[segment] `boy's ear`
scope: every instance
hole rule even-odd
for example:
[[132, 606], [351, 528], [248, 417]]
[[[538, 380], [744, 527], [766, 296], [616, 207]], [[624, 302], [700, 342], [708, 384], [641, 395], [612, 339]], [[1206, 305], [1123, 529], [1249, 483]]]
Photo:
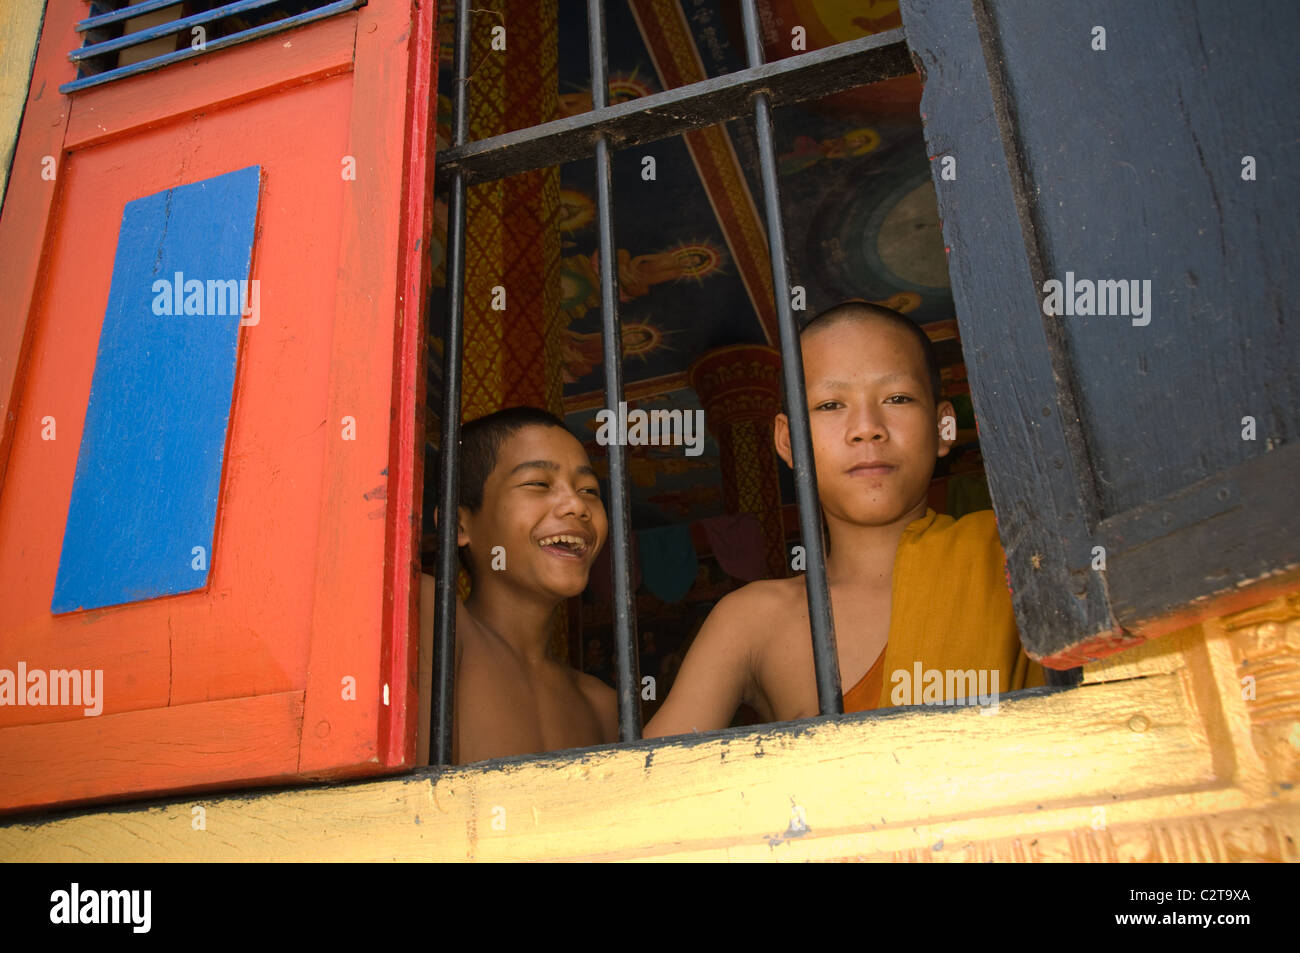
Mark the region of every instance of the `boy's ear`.
[[774, 444], [778, 454], [788, 467], [793, 468], [788, 416], [784, 413], [778, 413], [774, 420]]
[[952, 403], [946, 399], [939, 402], [936, 409], [937, 423], [939, 434], [939, 442], [937, 456], [942, 457], [947, 455], [956, 441], [957, 426], [955, 409]]
[[[457, 548], [461, 547], [469, 544], [469, 536], [466, 528], [467, 522], [466, 518], [468, 513], [468, 509], [462, 506], [457, 509], [458, 522], [457, 535]], [[439, 508], [434, 507], [434, 523], [437, 528], [440, 514]]]
[[458, 525], [457, 532], [457, 544], [458, 548], [469, 544], [470, 540], [469, 534], [467, 530], [469, 511], [464, 505], [457, 508]]

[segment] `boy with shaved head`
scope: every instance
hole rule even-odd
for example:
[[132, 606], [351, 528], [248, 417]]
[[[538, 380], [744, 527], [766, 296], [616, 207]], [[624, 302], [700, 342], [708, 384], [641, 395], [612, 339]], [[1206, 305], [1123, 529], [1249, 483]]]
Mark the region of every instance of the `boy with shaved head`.
[[[956, 417], [952, 404], [940, 398], [939, 368], [928, 336], [906, 316], [878, 305], [848, 301], [816, 316], [801, 333], [806, 394], [818, 490], [827, 532], [827, 575], [832, 607], [846, 712], [889, 706], [974, 700], [967, 681], [944, 677], [938, 693], [914, 684], [916, 672], [983, 672], [998, 692], [1042, 683], [1042, 671], [1021, 650], [1005, 578], [1005, 561], [991, 510], [954, 519], [929, 509], [925, 502], [937, 459], [949, 453], [953, 440], [943, 434], [945, 417]], [[666, 701], [643, 733], [650, 737], [726, 727], [743, 701], [768, 722], [810, 717], [819, 713], [804, 578], [797, 577], [754, 582], [720, 600], [695, 639]], [[788, 418], [782, 413], [775, 418], [775, 449], [792, 466]]]
[[[458, 764], [498, 757], [614, 742], [619, 734], [615, 692], [599, 680], [552, 659], [547, 650], [555, 607], [585, 590], [591, 565], [607, 537], [607, 520], [596, 477], [582, 444], [552, 415], [536, 408], [520, 407], [499, 411], [462, 427], [457, 541], [459, 557], [473, 584], [468, 601], [457, 604], [453, 761]], [[421, 623], [423, 643], [432, 647], [435, 595], [434, 576], [422, 576]]]

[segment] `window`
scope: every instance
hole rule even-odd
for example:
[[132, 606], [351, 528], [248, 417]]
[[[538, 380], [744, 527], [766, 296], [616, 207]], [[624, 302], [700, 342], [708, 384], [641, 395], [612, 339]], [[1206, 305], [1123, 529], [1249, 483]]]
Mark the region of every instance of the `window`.
[[[777, 154], [772, 108], [825, 98], [879, 80], [915, 77], [902, 32], [898, 27], [804, 53], [807, 43], [795, 40], [789, 57], [765, 63], [759, 11], [753, 2], [741, 5], [733, 27], [743, 26], [745, 49], [732, 52], [733, 63], [718, 48], [718, 26], [706, 26], [713, 10], [658, 4], [681, 14], [680, 27], [694, 11], [695, 40], [713, 48], [710, 76], [677, 69], [678, 63], [655, 61], [668, 89], [655, 92], [633, 70], [610, 78], [605, 56], [607, 10], [600, 2], [587, 5], [592, 83], [589, 102], [583, 92], [563, 93], [559, 119], [518, 128], [518, 117], [506, 121], [509, 132], [469, 142], [468, 120], [475, 88], [492, 95], [478, 71], [495, 51], [508, 49], [514, 27], [481, 10], [469, 20], [463, 5], [455, 31], [456, 78], [449, 147], [437, 157], [439, 181], [448, 190], [446, 287], [448, 290], [442, 382], [441, 447], [456, 447], [461, 401], [464, 303], [467, 294], [481, 298], [487, 289], [466, 289], [466, 190], [473, 183], [498, 182], [510, 195], [525, 186], [511, 178], [539, 168], [595, 159], [580, 168], [594, 180], [595, 201], [585, 208], [563, 210], [594, 219], [600, 265], [587, 270], [587, 301], [602, 319], [584, 370], [604, 375], [600, 406], [616, 409], [628, 397], [623, 356], [628, 350], [629, 322], [619, 312], [637, 311], [627, 303], [641, 293], [636, 250], [628, 251], [615, 240], [611, 157], [615, 143], [621, 158], [644, 162], [642, 178], [655, 177], [654, 158], [641, 152], [682, 149], [676, 138], [702, 129], [728, 138], [754, 154], [758, 180], [753, 182], [765, 271], [749, 287], [758, 320], [767, 317], [781, 359], [772, 363], [775, 384], [780, 366], [801, 369], [788, 378], [786, 402], [800, 409], [791, 420], [796, 459], [812, 456], [803, 401], [801, 364], [798, 357], [795, 309], [806, 310], [805, 287], [790, 276], [778, 176], [782, 167], [796, 169], [869, 153], [881, 140], [871, 128], [805, 143], [801, 139], [788, 153]], [[610, 613], [622, 741], [640, 737], [642, 687], [633, 577], [629, 448], [616, 443], [605, 448], [608, 454], [612, 612]], [[804, 541], [821, 714], [843, 712], [820, 531], [820, 510], [810, 468], [797, 468], [791, 489], [797, 502], [791, 514]], [[436, 545], [440, 593], [435, 665], [434, 762], [446, 764], [450, 759], [455, 545], [448, 526]], [[442, 454], [439, 464], [440, 497], [425, 501], [445, 513], [456, 496], [456, 453]], [[931, 186], [918, 126], [914, 130], [912, 174], [921, 193]], [[961, 365], [952, 325], [932, 327], [948, 364]], [[673, 28], [646, 15], [651, 4], [630, 4], [644, 37]], [[725, 258], [741, 239], [731, 234], [700, 243], [701, 259], [712, 249]], [[470, 28], [481, 33], [476, 57], [470, 57]], [[806, 251], [800, 249], [801, 272], [811, 278]], [[704, 168], [696, 151], [692, 155], [702, 177], [718, 170]], [[903, 108], [916, 125], [915, 99]], [[921, 279], [948, 283], [941, 254], [937, 257], [942, 280]], [[776, 560], [785, 560], [784, 526]], [[636, 145], [655, 143], [658, 150], [633, 150]], [[928, 224], [936, 246], [938, 220]], [[725, 214], [717, 212], [719, 227], [726, 230]], [[765, 291], [754, 296], [753, 286], [761, 281]], [[487, 37], [499, 38], [500, 46], [490, 46]]]
[[[1108, 165], [1058, 128], [1061, 104], [1079, 96], [1076, 72], [1053, 70], [1027, 37], [1051, 33], [1053, 55], [1076, 59], [1092, 50], [1046, 22], [1048, 11], [993, 10], [978, 2], [965, 11], [917, 0], [902, 4], [905, 27], [762, 65], [759, 10], [753, 2], [742, 4], [750, 66], [746, 69], [608, 106], [600, 3], [592, 3], [593, 110], [476, 142], [467, 141], [465, 92], [468, 34], [458, 28], [457, 126], [452, 146], [439, 157], [439, 177], [450, 186], [449, 324], [441, 446], [454, 447], [459, 396], [460, 275], [465, 239], [462, 214], [466, 185], [595, 155], [606, 407], [624, 400], [612, 220], [609, 154], [715, 123], [753, 116], [762, 180], [760, 192], [773, 258], [771, 277], [785, 368], [798, 367], [772, 130], [771, 107], [917, 71], [930, 80], [922, 106], [929, 154], [958, 169], [938, 195], [946, 242], [953, 254], [953, 287], [988, 464], [989, 482], [1006, 548], [1019, 628], [1028, 651], [1064, 671], [1051, 680], [1071, 684], [1080, 665], [1222, 608], [1266, 598], [1260, 586], [1294, 583], [1300, 563], [1289, 533], [1259, 545], [1259, 531], [1289, 511], [1280, 496], [1292, 455], [1283, 445], [1297, 424], [1292, 413], [1295, 349], [1276, 327], [1245, 318], [1215, 325], [1218, 336], [1185, 348], [1156, 335], [1136, 342], [1088, 322], [1067, 323], [1044, 309], [1048, 279], [1091, 271], [1114, 285], [1133, 276], [1112, 274], [1114, 222], [1129, 222], [1153, 193], [1174, 230], [1157, 262], [1126, 238], [1124, 253], [1146, 269], [1188, 276], [1163, 303], [1176, 315], [1209, 306], [1187, 261], [1187, 227], [1205, 224], [1182, 209], [1173, 181], [1118, 188], [1101, 218], [1079, 206], [1112, 186], [1095, 181], [1073, 193], [1061, 182], [1126, 163], [1150, 144], [1150, 115], [1177, 126], [1168, 88], [1154, 81], [1144, 93], [1147, 112], [1124, 129], [1124, 146]], [[1156, 432], [1132, 411], [1157, 396], [1168, 421], [1180, 419], [1175, 403], [1219, 349], [1243, 356], [1253, 333], [1270, 342], [1269, 375], [1287, 396], [1250, 412], [1260, 395], [1236, 387], [1228, 409], [1199, 402], [1195, 419], [1224, 418], [1207, 447], [1187, 428]], [[624, 448], [610, 446], [615, 649], [624, 741], [636, 738], [637, 614], [630, 590], [629, 465]], [[821, 713], [838, 713], [839, 693], [813, 483], [806, 469], [795, 476], [800, 537], [805, 543]], [[1249, 84], [1235, 74], [1207, 87], [1198, 103], [1203, 121], [1240, 107]], [[439, 662], [450, 660], [452, 546], [440, 545]], [[440, 664], [438, 735], [445, 752], [450, 725], [450, 665]], [[1227, 244], [1210, 259], [1217, 301], [1227, 300]], [[455, 498], [454, 452], [441, 459], [443, 509]], [[796, 458], [810, 458], [806, 419], [797, 410], [792, 424]], [[1178, 366], [1168, 382], [1142, 381], [1153, 361], [1173, 359]], [[1100, 114], [1117, 108], [1100, 77], [1087, 104]], [[1200, 153], [1195, 134], [1180, 126], [1169, 135], [1186, 146], [1171, 162]], [[1260, 226], [1247, 215], [1232, 221], [1241, 241], [1256, 240]], [[1267, 439], [1246, 438], [1247, 421], [1266, 421]], [[1087, 231], [1056, 211], [1072, 202]], [[1253, 312], [1270, 314], [1270, 298], [1261, 291]], [[1260, 216], [1277, 214], [1266, 200], [1253, 207]], [[1104, 60], [1084, 60], [1079, 68], [1105, 70]], [[1074, 161], [1069, 175], [1042, 172]], [[1132, 13], [1149, 30], [1169, 28]], [[1074, 27], [1089, 36], [1083, 11]], [[1038, 194], [1055, 189], [1055, 206]], [[1144, 327], [1136, 310], [1128, 327]], [[801, 390], [795, 375], [786, 396]]]

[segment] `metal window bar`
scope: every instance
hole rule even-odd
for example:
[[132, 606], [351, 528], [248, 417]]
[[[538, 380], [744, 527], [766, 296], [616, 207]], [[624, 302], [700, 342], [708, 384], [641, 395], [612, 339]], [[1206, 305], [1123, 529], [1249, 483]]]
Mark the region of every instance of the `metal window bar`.
[[[843, 714], [843, 701], [826, 572], [821, 512], [817, 488], [798, 329], [794, 323], [775, 155], [771, 105], [765, 92], [752, 95], [767, 229], [785, 385], [801, 541], [807, 556], [805, 578], [820, 714]], [[742, 0], [742, 17], [749, 68], [761, 66], [764, 58], [758, 24], [756, 0]]]
[[[458, 491], [466, 185], [592, 156], [596, 165], [601, 276], [602, 331], [607, 403], [615, 408], [624, 397], [609, 149], [654, 141], [737, 118], [752, 108], [755, 119], [790, 425], [800, 530], [808, 559], [806, 580], [820, 710], [823, 715], [843, 713], [842, 698], [824, 559], [825, 555], [797, 328], [792, 313], [771, 114], [773, 106], [807, 100], [915, 72], [901, 28], [768, 64], [764, 63], [754, 0], [743, 0], [742, 10], [749, 67], [739, 71], [613, 106], [609, 106], [602, 0], [587, 0], [593, 103], [591, 112], [472, 142], [466, 142], [470, 0], [457, 0], [452, 144], [435, 163], [439, 185], [451, 187], [448, 224], [448, 325], [444, 353], [444, 386], [439, 513], [455, 514]], [[640, 736], [639, 684], [635, 608], [631, 586], [629, 505], [624, 447], [609, 445], [612, 564], [621, 741], [633, 741]], [[439, 518], [438, 535], [433, 764], [451, 764], [452, 736], [456, 557], [455, 518]]]
[[[637, 632], [630, 549], [630, 502], [628, 496], [626, 448], [617, 440], [608, 445], [610, 500], [609, 504], [614, 636], [619, 706], [619, 737], [622, 742], [638, 740], [641, 734]], [[606, 133], [598, 133], [595, 143], [602, 320], [602, 346], [604, 362], [606, 407], [617, 413], [623, 399], [623, 355], [617, 279], [617, 248], [615, 241], [609, 143]], [[593, 113], [608, 107], [608, 77], [602, 0], [587, 0]]]
[[[438, 511], [438, 550], [437, 557], [433, 724], [431, 739], [434, 765], [452, 764], [453, 742], [455, 635], [457, 560], [457, 509], [459, 497], [459, 460], [464, 271], [465, 194], [466, 186], [464, 171], [457, 170], [452, 177], [448, 214], [447, 288], [448, 312], [444, 356], [444, 392], [439, 460], [441, 481]], [[455, 32], [452, 148], [463, 146], [468, 136], [468, 74], [470, 19], [469, 0], [458, 0]]]

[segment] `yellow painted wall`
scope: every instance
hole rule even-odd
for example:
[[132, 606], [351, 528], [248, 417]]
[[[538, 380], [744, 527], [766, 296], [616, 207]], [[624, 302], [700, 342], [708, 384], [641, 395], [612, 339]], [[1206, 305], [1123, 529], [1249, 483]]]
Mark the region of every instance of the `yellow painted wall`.
[[1003, 701], [996, 714], [957, 709], [876, 713], [632, 745], [412, 774], [394, 779], [230, 797], [214, 795], [9, 823], [0, 828], [0, 860], [520, 860], [547, 859], [670, 860], [1299, 860], [1300, 852], [1300, 591], [1254, 609], [1188, 628], [1086, 670], [1085, 684], [1071, 691]]
[[44, 0], [5, 0], [0, 5], [0, 196], [7, 194], [7, 185], [22, 115], [29, 90], [31, 75], [45, 7]]

